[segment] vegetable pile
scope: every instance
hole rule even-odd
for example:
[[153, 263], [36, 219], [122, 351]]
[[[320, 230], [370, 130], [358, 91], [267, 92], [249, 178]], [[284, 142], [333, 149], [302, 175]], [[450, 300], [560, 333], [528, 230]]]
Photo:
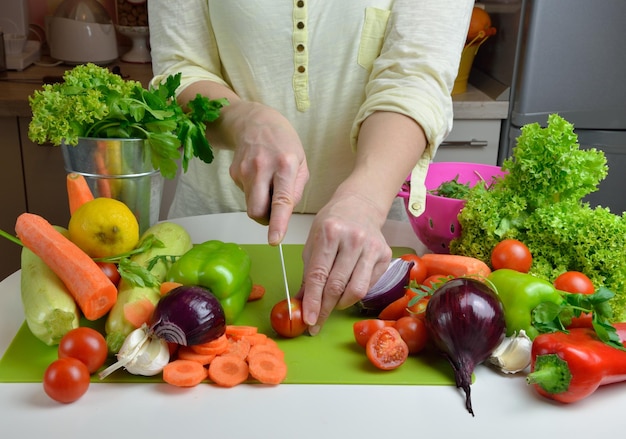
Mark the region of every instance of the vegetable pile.
[[549, 115], [547, 127], [543, 128], [536, 124], [530, 124], [523, 127], [512, 157], [503, 162], [503, 169], [509, 173], [487, 189], [480, 183], [470, 189], [465, 206], [458, 217], [463, 233], [449, 244], [451, 253], [474, 257], [489, 263], [493, 247], [503, 239], [512, 238], [523, 242], [533, 254], [533, 263], [529, 272], [551, 282], [560, 274], [567, 271], [578, 271], [588, 276], [596, 286], [604, 286], [617, 294], [610, 301], [615, 321], [626, 320], [626, 220], [623, 214], [613, 214], [608, 208], [592, 207], [581, 199], [596, 190], [599, 183], [607, 175], [608, 169], [605, 156], [597, 149], [580, 149], [572, 125], [558, 115]]
[[189, 111], [185, 112], [175, 99], [175, 93], [180, 84], [181, 73], [168, 77], [165, 82], [146, 91], [138, 81], [126, 80], [105, 68], [90, 63], [77, 66], [65, 72], [63, 83], [46, 84], [28, 99], [33, 114], [28, 133], [29, 138], [36, 143], [44, 143], [76, 145], [80, 137], [104, 138], [143, 138], [152, 151], [152, 166], [167, 178], [174, 178], [178, 167], [176, 162], [181, 156], [182, 147], [182, 166], [186, 172], [190, 158], [197, 157], [209, 164], [213, 159], [212, 149], [205, 136], [206, 124], [217, 119], [223, 106], [228, 104], [225, 99], [210, 100], [198, 94], [188, 105]]

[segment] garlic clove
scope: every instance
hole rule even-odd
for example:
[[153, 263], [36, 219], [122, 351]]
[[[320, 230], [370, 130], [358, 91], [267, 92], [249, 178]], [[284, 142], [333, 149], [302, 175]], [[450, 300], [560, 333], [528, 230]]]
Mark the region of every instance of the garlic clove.
[[518, 333], [504, 339], [501, 343], [492, 353], [487, 362], [498, 369], [502, 372], [508, 374], [513, 374], [524, 370], [531, 364], [531, 355], [532, 341], [527, 335], [523, 329]]

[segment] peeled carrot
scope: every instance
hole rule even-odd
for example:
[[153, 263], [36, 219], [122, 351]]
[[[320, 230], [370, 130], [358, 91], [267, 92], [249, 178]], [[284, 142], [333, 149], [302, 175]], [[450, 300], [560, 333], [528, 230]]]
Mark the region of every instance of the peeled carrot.
[[171, 281], [165, 281], [160, 284], [159, 290], [162, 297], [173, 289], [183, 285], [182, 283]]
[[207, 376], [207, 372], [204, 366], [198, 362], [190, 360], [177, 359], [168, 363], [164, 368], [162, 372], [163, 376], [163, 380], [167, 383], [180, 387], [192, 387], [197, 385], [203, 381]]
[[245, 360], [237, 356], [229, 355], [222, 355], [216, 357], [209, 366], [208, 374], [208, 378], [216, 384], [223, 387], [233, 387], [246, 381], [249, 375], [249, 367]]
[[227, 349], [220, 355], [222, 356], [233, 355], [245, 360], [251, 348], [251, 343], [244, 337], [235, 339], [233, 338], [229, 338], [229, 343]]
[[260, 284], [253, 284], [250, 295], [249, 294], [248, 301], [253, 301], [260, 300], [265, 294], [266, 290], [264, 286]]
[[27, 247], [43, 260], [57, 275], [63, 281], [87, 320], [95, 320], [105, 315], [113, 306], [117, 298], [117, 288], [95, 262], [82, 250], [52, 226], [49, 222], [39, 215], [28, 213], [22, 213], [16, 220], [15, 231], [25, 247]]
[[69, 204], [70, 216], [83, 204], [94, 199], [94, 195], [91, 191], [85, 178], [82, 174], [74, 173], [68, 173], [66, 179], [66, 184]]
[[378, 314], [378, 318], [382, 320], [397, 320], [405, 315], [408, 305], [410, 301], [413, 296], [412, 294], [404, 294], [403, 296], [395, 300], [388, 305]]
[[248, 361], [249, 372], [252, 377], [262, 383], [276, 385], [281, 383], [286, 378], [287, 372], [287, 366], [284, 360], [278, 356], [266, 353], [249, 356]]
[[152, 315], [156, 306], [150, 299], [144, 297], [134, 302], [130, 302], [123, 305], [123, 310], [124, 318], [136, 328], [138, 328], [148, 321]]
[[457, 277], [464, 276], [468, 276], [487, 277], [491, 272], [490, 267], [484, 262], [476, 258], [461, 255], [441, 254], [428, 253], [420, 257], [425, 264], [428, 271], [428, 276], [436, 274], [440, 275]]

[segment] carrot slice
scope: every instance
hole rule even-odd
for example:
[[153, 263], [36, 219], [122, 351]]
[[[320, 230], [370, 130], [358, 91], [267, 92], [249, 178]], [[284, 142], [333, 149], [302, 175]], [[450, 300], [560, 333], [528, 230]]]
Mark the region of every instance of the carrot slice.
[[250, 375], [261, 383], [275, 385], [279, 384], [286, 378], [287, 372], [287, 366], [284, 360], [275, 355], [263, 354], [248, 356], [248, 365]]
[[246, 381], [249, 375], [249, 367], [245, 360], [236, 356], [230, 355], [224, 355], [220, 356], [217, 356], [210, 364], [208, 372], [208, 378], [216, 384], [223, 387], [233, 387]]
[[281, 349], [276, 346], [269, 344], [260, 344], [251, 346], [247, 356], [248, 362], [253, 357], [260, 355], [268, 354], [276, 357], [280, 359], [284, 359], [284, 353]]
[[159, 291], [161, 295], [162, 296], [163, 296], [168, 293], [175, 288], [176, 288], [183, 285], [182, 283], [171, 281], [165, 281], [160, 284]]
[[178, 359], [170, 362], [163, 368], [163, 379], [166, 383], [181, 387], [192, 387], [197, 385], [203, 381], [207, 376], [207, 372], [203, 365], [198, 362], [189, 360]]
[[93, 193], [91, 191], [85, 178], [82, 174], [74, 173], [68, 173], [66, 179], [66, 184], [69, 204], [70, 216], [83, 204], [94, 199]]
[[251, 348], [250, 342], [245, 338], [228, 338], [229, 342], [227, 349], [221, 354], [222, 356], [233, 355], [245, 360]]
[[38, 215], [30, 213], [23, 213], [18, 216], [15, 227], [15, 231], [23, 244], [41, 258], [64, 283], [80, 308], [86, 319], [95, 320], [107, 314], [114, 304], [117, 298], [117, 288], [95, 262], [82, 250], [57, 230], [45, 219]]
[[266, 290], [264, 286], [260, 284], [253, 284], [250, 295], [249, 296], [248, 301], [255, 301], [261, 299], [265, 294]]
[[143, 298], [134, 302], [130, 302], [123, 305], [123, 312], [124, 318], [136, 328], [138, 328], [148, 321], [154, 312], [155, 304], [147, 298]]
[[177, 358], [180, 359], [195, 361], [205, 366], [209, 364], [216, 358], [216, 354], [201, 354], [195, 351], [189, 346], [180, 346], [177, 352]]
[[205, 343], [196, 345], [192, 345], [191, 348], [196, 352], [205, 355], [209, 355], [213, 354], [218, 356], [227, 350], [229, 343], [227, 336], [224, 334], [219, 337], [215, 339]]
[[252, 336], [258, 333], [258, 329], [254, 326], [238, 325], [227, 325], [225, 329], [225, 333], [227, 336], [236, 338]]
[[260, 333], [256, 333], [256, 334], [244, 336], [250, 342], [251, 346], [264, 344], [267, 343], [268, 338], [269, 338], [266, 334]]

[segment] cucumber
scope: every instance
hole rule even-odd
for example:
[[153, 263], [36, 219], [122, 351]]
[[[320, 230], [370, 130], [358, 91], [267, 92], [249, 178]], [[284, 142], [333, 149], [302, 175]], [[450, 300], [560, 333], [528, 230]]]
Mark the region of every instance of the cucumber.
[[[58, 345], [62, 337], [69, 331], [79, 326], [80, 320], [79, 308], [63, 282], [37, 255], [24, 246], [21, 253], [21, 297], [26, 323], [33, 335], [47, 345]], [[60, 227], [56, 228], [67, 236], [67, 230]]]
[[[124, 317], [124, 306], [145, 299], [149, 300], [156, 305], [160, 298], [160, 292], [158, 287], [146, 287], [134, 286], [122, 279], [118, 287], [118, 297], [116, 303], [109, 312], [105, 324], [106, 339], [108, 348], [111, 353], [117, 353], [121, 347], [125, 339], [136, 327]], [[131, 260], [146, 267], [155, 256], [165, 255], [174, 256], [180, 256], [188, 251], [192, 246], [191, 238], [187, 231], [180, 225], [169, 222], [162, 222], [151, 227], [144, 232], [140, 241], [148, 235], [152, 234], [163, 243], [165, 247], [153, 248], [146, 252], [131, 256]], [[171, 263], [161, 260], [150, 270], [160, 283], [164, 281]]]

